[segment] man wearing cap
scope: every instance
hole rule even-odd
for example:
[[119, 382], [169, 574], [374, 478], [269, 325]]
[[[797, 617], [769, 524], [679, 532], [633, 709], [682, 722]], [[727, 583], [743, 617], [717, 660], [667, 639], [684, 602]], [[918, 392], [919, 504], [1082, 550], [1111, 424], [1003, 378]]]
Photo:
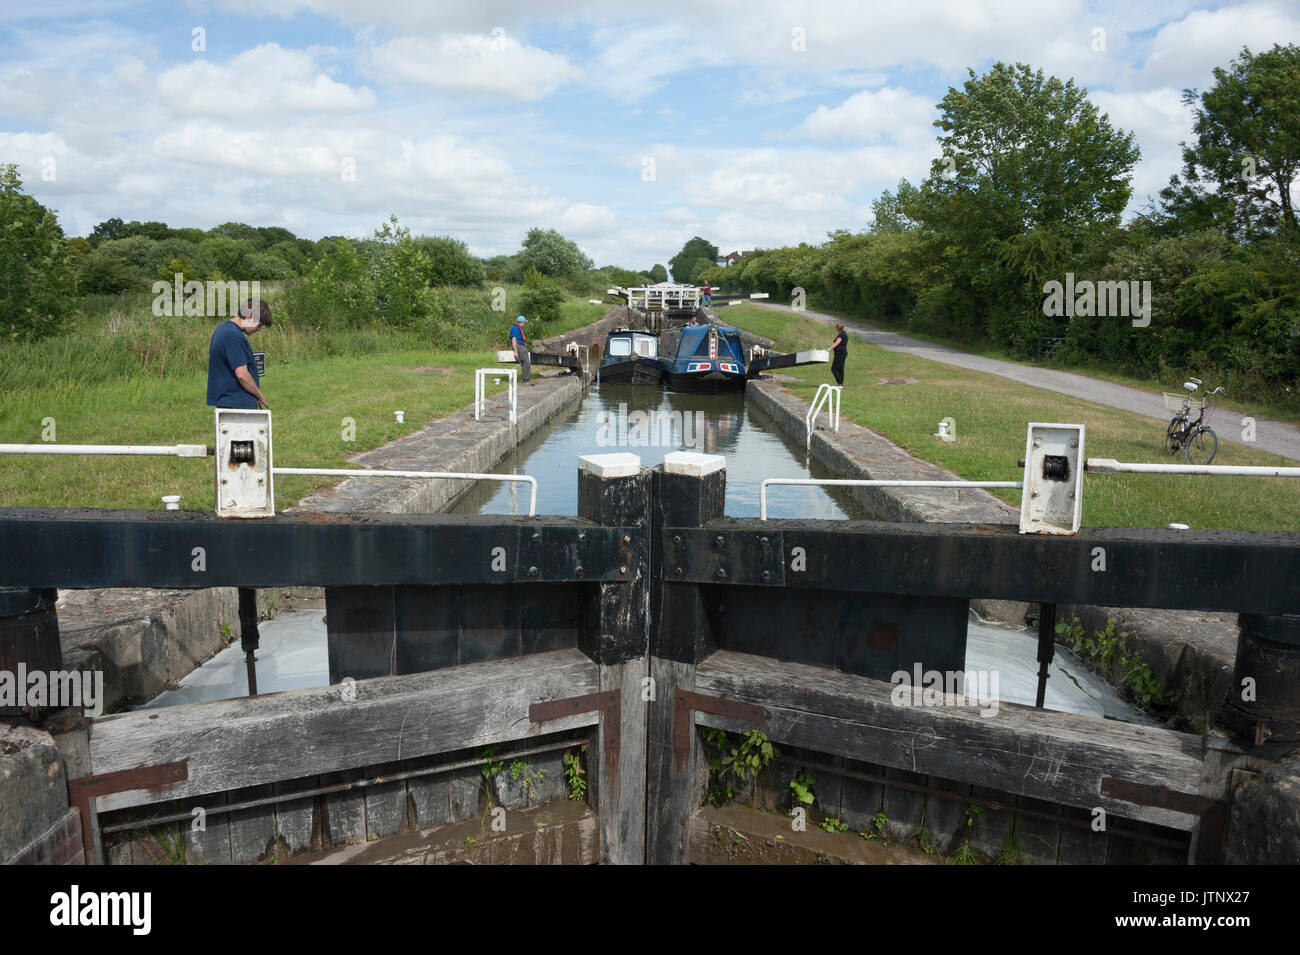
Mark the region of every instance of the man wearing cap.
[[527, 384], [530, 380], [530, 356], [523, 327], [527, 320], [524, 316], [520, 315], [516, 319], [510, 331], [511, 344], [516, 358], [522, 369], [522, 381]]
[[220, 323], [211, 337], [208, 374], [207, 401], [208, 406], [256, 410], [260, 406], [270, 409], [269, 403], [259, 388], [259, 379], [256, 364], [248, 338], [262, 328], [273, 325], [270, 306], [262, 299], [249, 299], [240, 306], [236, 315]]

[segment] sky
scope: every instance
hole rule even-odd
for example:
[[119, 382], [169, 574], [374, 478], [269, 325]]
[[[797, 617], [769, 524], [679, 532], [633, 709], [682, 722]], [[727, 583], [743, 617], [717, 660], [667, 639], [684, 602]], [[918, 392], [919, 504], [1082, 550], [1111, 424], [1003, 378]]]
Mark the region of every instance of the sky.
[[479, 256], [514, 253], [531, 227], [556, 228], [600, 264], [647, 270], [700, 234], [726, 252], [820, 241], [832, 230], [868, 228], [872, 201], [903, 178], [922, 181], [939, 152], [934, 124], [944, 93], [999, 61], [1024, 63], [1082, 86], [1114, 126], [1133, 132], [1141, 151], [1128, 214], [1140, 211], [1181, 167], [1180, 142], [1191, 138], [1191, 110], [1181, 101], [1184, 88], [1205, 89], [1241, 50], [1300, 42], [1300, 1], [1267, 0], [1214, 4], [1189, 0], [894, 0], [856, 3], [819, 0], [659, 0], [652, 4], [558, 0], [485, 0], [427, 3], [416, 0], [0, 0], [0, 163], [17, 163], [27, 191], [56, 212], [67, 235], [83, 235], [110, 216], [206, 228], [228, 221], [286, 227], [301, 236], [369, 236], [393, 213], [416, 234], [453, 235]]

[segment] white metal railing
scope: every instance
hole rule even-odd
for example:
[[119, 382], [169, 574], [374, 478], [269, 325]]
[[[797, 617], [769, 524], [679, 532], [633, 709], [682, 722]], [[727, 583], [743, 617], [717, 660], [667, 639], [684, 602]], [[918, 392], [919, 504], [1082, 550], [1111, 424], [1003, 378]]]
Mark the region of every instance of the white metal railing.
[[970, 481], [861, 479], [769, 478], [762, 481], [760, 487], [760, 520], [767, 520], [767, 489], [771, 485], [819, 486], [940, 488], [996, 488], [1023, 489], [1023, 481]]
[[819, 386], [813, 402], [805, 416], [806, 432], [806, 449], [810, 449], [811, 439], [817, 416], [823, 406], [826, 406], [828, 417], [833, 430], [838, 433], [840, 416], [840, 400], [842, 392], [842, 386], [823, 383]]
[[205, 445], [145, 446], [129, 445], [76, 445], [51, 443], [49, 444], [0, 444], [0, 454], [49, 454], [72, 455], [119, 455], [142, 456], [205, 457], [210, 453]]
[[536, 478], [525, 475], [508, 475], [461, 472], [433, 472], [390, 470], [368, 470], [272, 467], [272, 474], [345, 477], [350, 478], [364, 477], [379, 478], [452, 479], [467, 480], [482, 480], [517, 483], [526, 483], [530, 485], [530, 492], [528, 516], [536, 516], [537, 485]]
[[509, 419], [512, 424], [517, 421], [517, 369], [481, 368], [476, 370], [475, 385], [475, 420], [479, 420], [484, 416], [486, 405], [486, 378], [490, 375], [497, 377], [508, 374], [509, 380], [508, 392], [509, 396]]
[[1151, 463], [1126, 463], [1104, 458], [1088, 458], [1085, 467], [1086, 472], [1102, 474], [1121, 473], [1135, 473], [1187, 475], [1239, 476], [1300, 477], [1300, 467], [1208, 465], [1186, 465]]

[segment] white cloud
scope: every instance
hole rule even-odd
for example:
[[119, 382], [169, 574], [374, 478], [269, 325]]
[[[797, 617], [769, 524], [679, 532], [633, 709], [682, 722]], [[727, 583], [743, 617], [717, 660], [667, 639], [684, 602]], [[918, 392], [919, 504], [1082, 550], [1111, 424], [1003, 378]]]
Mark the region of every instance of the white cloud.
[[375, 104], [375, 94], [365, 86], [355, 89], [334, 80], [318, 69], [311, 54], [300, 50], [287, 50], [274, 43], [260, 45], [223, 62], [200, 59], [164, 70], [156, 79], [159, 100], [168, 108], [181, 115], [205, 115], [231, 118], [269, 115], [274, 113], [343, 112], [372, 109]]
[[474, 93], [519, 100], [538, 100], [552, 93], [561, 85], [582, 80], [586, 74], [563, 56], [530, 45], [522, 45], [509, 35], [458, 34], [439, 37], [403, 37], [374, 48], [365, 59], [369, 69], [389, 82], [410, 83], [448, 91]]
[[816, 140], [839, 139], [871, 142], [885, 140], [914, 142], [934, 138], [932, 122], [937, 113], [931, 97], [916, 94], [898, 87], [885, 87], [878, 90], [864, 90], [855, 94], [833, 109], [821, 105], [799, 125], [795, 133]]
[[1141, 69], [1149, 84], [1176, 83], [1183, 86], [1206, 87], [1212, 82], [1212, 69], [1217, 66], [1226, 68], [1246, 45], [1255, 53], [1269, 49], [1276, 43], [1294, 42], [1300, 38], [1300, 20], [1294, 10], [1263, 3], [1253, 3], [1214, 10], [1196, 10], [1182, 19], [1162, 26], [1152, 41], [1152, 53]]

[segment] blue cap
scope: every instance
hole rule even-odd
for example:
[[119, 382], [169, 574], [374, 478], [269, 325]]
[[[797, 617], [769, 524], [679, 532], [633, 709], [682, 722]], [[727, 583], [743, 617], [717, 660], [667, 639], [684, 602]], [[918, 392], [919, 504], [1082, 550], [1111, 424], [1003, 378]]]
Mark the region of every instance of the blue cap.
[[527, 319], [521, 315], [516, 318], [515, 323], [526, 323]]

